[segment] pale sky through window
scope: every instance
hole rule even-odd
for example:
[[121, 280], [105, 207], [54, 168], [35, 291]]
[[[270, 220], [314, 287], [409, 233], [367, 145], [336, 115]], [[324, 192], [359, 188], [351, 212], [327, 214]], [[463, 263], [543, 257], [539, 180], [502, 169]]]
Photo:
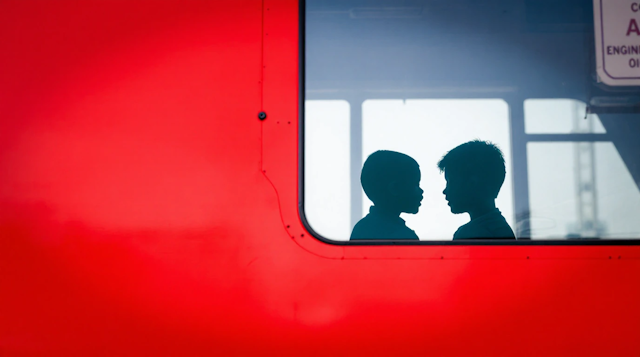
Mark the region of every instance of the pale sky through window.
[[[451, 213], [443, 194], [446, 183], [436, 164], [446, 152], [465, 142], [476, 139], [491, 141], [503, 150], [506, 161], [507, 177], [497, 200], [497, 206], [503, 213], [509, 224], [513, 226], [513, 204], [508, 107], [505, 101], [498, 99], [409, 99], [407, 100], [368, 100], [363, 103], [363, 160], [376, 150], [392, 150], [404, 153], [414, 158], [420, 165], [422, 177], [421, 186], [424, 191], [424, 199], [417, 215], [401, 214], [409, 227], [413, 229], [422, 240], [450, 240], [458, 227], [470, 220], [467, 214], [455, 215]], [[363, 194], [363, 214], [367, 213], [371, 203]]]
[[[456, 100], [416, 100], [368, 100], [363, 103], [363, 123], [362, 127], [363, 159], [376, 150], [392, 150], [402, 152], [413, 157], [420, 164], [422, 173], [421, 187], [425, 190], [423, 204], [417, 215], [402, 214], [408, 225], [424, 240], [450, 240], [458, 226], [468, 221], [468, 215], [452, 215], [442, 193], [445, 186], [444, 178], [437, 168], [437, 162], [447, 151], [460, 144], [477, 138], [494, 142], [504, 151], [507, 168], [507, 176], [497, 202], [509, 223], [513, 225], [513, 207], [508, 110], [507, 103], [498, 99]], [[350, 234], [349, 139], [349, 108], [347, 103], [342, 101], [306, 101], [305, 132], [306, 136], [305, 149], [305, 210], [308, 221], [313, 229], [327, 238], [338, 240], [348, 240]], [[371, 204], [363, 193], [363, 217]]]
[[[409, 99], [405, 100], [366, 100], [362, 108], [362, 162], [375, 150], [394, 150], [410, 155], [420, 164], [422, 175], [421, 186], [425, 192], [422, 207], [417, 215], [403, 214], [408, 226], [416, 231], [421, 240], [450, 240], [458, 227], [468, 221], [468, 214], [455, 215], [450, 212], [442, 193], [446, 183], [436, 166], [438, 161], [447, 151], [464, 142], [475, 139], [488, 140], [502, 148], [506, 162], [507, 176], [496, 204], [516, 232], [511, 168], [512, 164], [508, 105], [501, 99]], [[312, 228], [325, 238], [346, 241], [351, 233], [350, 171], [350, 106], [344, 100], [308, 100], [306, 104], [305, 129], [305, 215]], [[578, 189], [580, 181], [577, 173], [579, 142], [534, 142], [527, 145], [527, 158], [514, 158], [528, 161], [531, 236], [535, 239], [563, 239], [578, 232], [579, 210]], [[596, 203], [597, 224], [603, 238], [630, 238], [640, 236], [640, 221], [634, 218], [640, 215], [640, 192], [614, 145], [609, 142], [593, 143], [593, 162], [582, 168], [583, 174], [592, 170], [595, 183], [593, 198]], [[524, 102], [526, 131], [531, 134], [607, 133], [596, 114], [589, 114], [585, 120], [586, 104], [570, 99], [531, 99]], [[366, 215], [371, 203], [363, 193], [362, 216]]]

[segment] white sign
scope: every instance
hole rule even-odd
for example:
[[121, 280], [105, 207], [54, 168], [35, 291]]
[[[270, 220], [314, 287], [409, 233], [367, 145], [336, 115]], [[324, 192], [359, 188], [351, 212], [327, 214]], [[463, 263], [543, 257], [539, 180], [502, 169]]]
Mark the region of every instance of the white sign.
[[640, 85], [640, 0], [594, 0], [594, 11], [597, 72], [600, 80], [610, 86]]

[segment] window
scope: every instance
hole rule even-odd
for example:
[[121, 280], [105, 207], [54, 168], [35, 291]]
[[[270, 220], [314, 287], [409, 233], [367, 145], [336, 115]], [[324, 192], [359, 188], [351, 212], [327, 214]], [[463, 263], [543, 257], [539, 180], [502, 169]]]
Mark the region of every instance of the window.
[[601, 134], [606, 132], [597, 114], [588, 114], [586, 103], [577, 100], [569, 99], [528, 99], [524, 101], [524, 108], [525, 130], [526, 134], [559, 134], [582, 133], [596, 133]]
[[[582, 141], [569, 135], [561, 141], [551, 142], [528, 142], [527, 147], [527, 156], [530, 199], [530, 237], [539, 239], [578, 238], [617, 238], [621, 239], [640, 236], [640, 221], [634, 218], [640, 216], [640, 192], [637, 185], [609, 136], [602, 135], [591, 141]], [[586, 104], [577, 100], [561, 99], [531, 99], [524, 101], [526, 132], [534, 134], [582, 134], [587, 133], [608, 134], [597, 114], [587, 114]]]
[[305, 204], [304, 208], [307, 220], [313, 229], [324, 237], [334, 240], [348, 240], [351, 231], [350, 216], [350, 162], [348, 153], [350, 152], [350, 134], [349, 125], [350, 111], [349, 104], [343, 100], [313, 100], [307, 102], [305, 106], [305, 185]]
[[422, 201], [418, 212], [403, 211], [399, 216], [421, 241], [448, 241], [465, 236], [458, 229], [470, 222], [472, 215], [450, 207], [442, 191], [448, 184], [437, 165], [443, 155], [459, 145], [477, 139], [495, 144], [503, 153], [506, 176], [494, 203], [518, 240], [563, 241], [624, 240], [640, 238], [640, 174], [640, 143], [635, 139], [640, 132], [640, 87], [610, 87], [598, 81], [595, 70], [592, 3], [563, 0], [541, 2], [498, 0], [488, 4], [465, 0], [438, 1], [422, 0], [364, 2], [357, 0], [307, 0], [305, 4], [305, 50], [303, 213], [309, 226], [319, 237], [333, 241], [349, 241], [356, 224], [369, 214], [372, 204], [359, 179], [368, 156], [381, 149], [404, 153], [420, 164]]
[[[498, 99], [408, 99], [404, 100], [368, 100], [363, 103], [362, 144], [362, 162], [375, 151], [385, 149], [405, 153], [412, 157], [420, 164], [421, 174], [421, 186], [424, 191], [424, 199], [420, 211], [416, 214], [402, 214], [408, 225], [422, 240], [441, 240], [445, 237], [452, 237], [457, 228], [468, 221], [467, 217], [452, 214], [442, 193], [446, 183], [436, 164], [447, 151], [464, 142], [479, 138], [490, 141], [498, 145], [505, 154], [508, 175], [497, 199], [497, 203], [508, 222], [514, 224], [513, 194], [511, 182], [509, 112], [506, 102]], [[372, 203], [363, 192], [363, 198], [361, 219], [367, 214]]]

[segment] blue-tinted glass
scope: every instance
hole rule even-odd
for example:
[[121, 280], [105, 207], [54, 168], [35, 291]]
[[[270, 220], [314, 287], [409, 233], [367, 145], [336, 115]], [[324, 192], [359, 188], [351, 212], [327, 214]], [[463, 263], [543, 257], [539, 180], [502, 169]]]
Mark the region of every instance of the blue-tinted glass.
[[[307, 0], [305, 6], [305, 100], [307, 104], [305, 119], [314, 130], [305, 130], [305, 172], [316, 173], [305, 181], [305, 210], [309, 224], [318, 234], [332, 240], [349, 240], [354, 226], [370, 213], [370, 206], [378, 206], [360, 180], [365, 161], [376, 150], [392, 150], [408, 155], [419, 164], [421, 178], [422, 201], [418, 213], [400, 209], [400, 219], [422, 240], [448, 240], [465, 235], [465, 224], [489, 219], [464, 210], [455, 214], [442, 193], [448, 183], [437, 164], [448, 151], [475, 138], [494, 142], [503, 152], [506, 174], [495, 204], [518, 239], [640, 238], [640, 226], [633, 223], [640, 214], [640, 141], [635, 139], [640, 133], [640, 88], [635, 86], [608, 86], [597, 79], [593, 2], [572, 0], [497, 0], [489, 1], [449, 0], [330, 0]], [[389, 233], [388, 239], [402, 238]]]

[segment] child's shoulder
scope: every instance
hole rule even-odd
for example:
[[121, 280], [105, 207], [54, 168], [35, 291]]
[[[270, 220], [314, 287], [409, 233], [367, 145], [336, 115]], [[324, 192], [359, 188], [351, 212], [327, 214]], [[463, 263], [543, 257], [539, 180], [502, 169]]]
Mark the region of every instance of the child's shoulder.
[[477, 223], [473, 221], [471, 221], [459, 227], [454, 234], [453, 239], [466, 239], [488, 237], [491, 235], [490, 231], [485, 228], [482, 224]]
[[477, 219], [473, 220], [458, 228], [454, 235], [454, 239], [486, 238], [491, 239], [516, 238], [513, 231], [500, 211], [496, 209], [495, 211]]
[[372, 238], [375, 234], [377, 230], [377, 225], [375, 221], [368, 215], [359, 220], [354, 227], [352, 231], [350, 239], [368, 239]]
[[398, 217], [398, 220], [382, 219], [373, 215], [368, 215], [363, 218], [355, 225], [350, 238], [351, 240], [364, 239], [419, 239], [415, 232], [408, 227], [406, 225], [403, 220]]

